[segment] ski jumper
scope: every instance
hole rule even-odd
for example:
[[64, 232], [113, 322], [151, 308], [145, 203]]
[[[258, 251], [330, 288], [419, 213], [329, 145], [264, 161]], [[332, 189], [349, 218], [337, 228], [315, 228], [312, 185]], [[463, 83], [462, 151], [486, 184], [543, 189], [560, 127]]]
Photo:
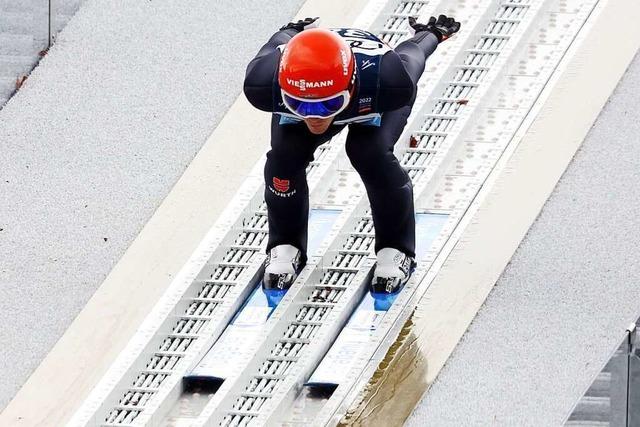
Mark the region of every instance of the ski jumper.
[[422, 31], [392, 49], [374, 35], [360, 29], [331, 29], [349, 42], [356, 61], [356, 87], [349, 106], [336, 117], [326, 132], [320, 135], [311, 134], [304, 122], [285, 108], [277, 79], [281, 49], [298, 32], [292, 29], [276, 32], [248, 65], [244, 83], [244, 93], [252, 105], [261, 110], [273, 113], [271, 124], [271, 149], [268, 153], [264, 171], [265, 181], [265, 197], [268, 213], [269, 235], [267, 250], [282, 244], [289, 244], [299, 248], [306, 257], [309, 195], [305, 171], [318, 146], [328, 141], [347, 126], [346, 151], [351, 163], [362, 179], [370, 202], [375, 231], [375, 251], [386, 247], [398, 249], [409, 256], [415, 257], [415, 214], [411, 180], [393, 153], [393, 147], [404, 129], [415, 99], [417, 83], [424, 70], [426, 60], [437, 47], [438, 40], [432, 32]]

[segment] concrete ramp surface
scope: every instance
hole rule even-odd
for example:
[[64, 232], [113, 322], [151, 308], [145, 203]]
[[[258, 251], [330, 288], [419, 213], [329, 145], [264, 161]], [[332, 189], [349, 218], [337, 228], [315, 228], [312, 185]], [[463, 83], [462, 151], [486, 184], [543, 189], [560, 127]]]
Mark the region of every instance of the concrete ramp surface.
[[[2, 393], [8, 404], [0, 416], [0, 425], [138, 426], [359, 425], [439, 425], [555, 425], [561, 423], [615, 346], [621, 329], [637, 317], [638, 300], [633, 296], [635, 226], [636, 125], [630, 121], [636, 59], [544, 209], [545, 203], [640, 45], [640, 6], [619, 0], [361, 0], [353, 2], [131, 2], [85, 2], [22, 88], [0, 112], [0, 168], [3, 202], [0, 206], [0, 309], [12, 320], [0, 332], [10, 344], [0, 350], [5, 369]], [[308, 262], [288, 292], [263, 295], [260, 285], [268, 230], [262, 172], [271, 116], [254, 110], [240, 93], [244, 67], [264, 41], [288, 20], [321, 15], [324, 26], [366, 28], [392, 47], [409, 37], [407, 18], [414, 15], [421, 23], [442, 12], [462, 22], [461, 31], [441, 45], [427, 62], [413, 110], [394, 152], [413, 181], [417, 219], [428, 219], [420, 233], [418, 267], [401, 293], [382, 300], [366, 290], [375, 259], [373, 223], [363, 185], [344, 154], [345, 131], [320, 147], [307, 171], [312, 211], [328, 220], [316, 225]], [[598, 31], [615, 20], [622, 33]]]

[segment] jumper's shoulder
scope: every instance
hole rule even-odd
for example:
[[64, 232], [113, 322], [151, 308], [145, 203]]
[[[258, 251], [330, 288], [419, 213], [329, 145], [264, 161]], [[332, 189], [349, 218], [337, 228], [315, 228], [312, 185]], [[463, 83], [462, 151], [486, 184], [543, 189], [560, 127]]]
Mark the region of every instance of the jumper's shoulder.
[[252, 105], [257, 108], [264, 111], [272, 111], [273, 107], [273, 95], [274, 79], [276, 75], [280, 57], [280, 50], [275, 50], [264, 55], [254, 58], [247, 67], [243, 87], [244, 92], [247, 98]]

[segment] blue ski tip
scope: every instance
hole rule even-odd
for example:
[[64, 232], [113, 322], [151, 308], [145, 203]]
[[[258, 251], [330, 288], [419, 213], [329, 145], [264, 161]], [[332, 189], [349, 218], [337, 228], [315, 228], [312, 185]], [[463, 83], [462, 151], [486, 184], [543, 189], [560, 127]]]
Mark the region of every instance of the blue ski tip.
[[378, 293], [370, 292], [370, 293], [374, 300], [374, 309], [377, 311], [387, 311], [391, 306], [399, 294], [400, 290], [394, 293]]
[[269, 307], [274, 308], [278, 305], [287, 292], [287, 290], [266, 289], [262, 288], [267, 300]]

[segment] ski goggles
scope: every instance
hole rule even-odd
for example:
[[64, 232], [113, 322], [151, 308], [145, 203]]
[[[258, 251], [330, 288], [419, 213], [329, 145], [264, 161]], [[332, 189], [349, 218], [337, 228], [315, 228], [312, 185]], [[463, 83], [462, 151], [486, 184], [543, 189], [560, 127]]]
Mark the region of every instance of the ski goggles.
[[348, 105], [351, 97], [349, 89], [342, 91], [336, 95], [324, 98], [314, 99], [294, 97], [281, 90], [282, 98], [287, 109], [300, 118], [327, 118], [335, 116], [342, 112]]

